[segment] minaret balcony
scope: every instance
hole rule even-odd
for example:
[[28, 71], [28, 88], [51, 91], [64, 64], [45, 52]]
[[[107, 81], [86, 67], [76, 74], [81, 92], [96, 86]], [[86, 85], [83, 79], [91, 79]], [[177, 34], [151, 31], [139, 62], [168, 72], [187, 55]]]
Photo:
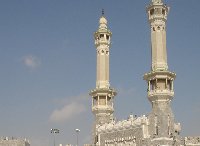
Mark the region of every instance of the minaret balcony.
[[156, 70], [158, 71], [152, 71], [148, 73], [144, 74], [143, 79], [147, 81], [159, 79], [164, 79], [169, 78], [167, 79], [174, 80], [176, 78], [176, 74], [173, 72], [167, 71], [169, 70], [165, 71], [167, 70], [162, 71]]
[[152, 20], [159, 19], [163, 19], [161, 20], [166, 21], [167, 20], [167, 16], [160, 14], [156, 14], [158, 15], [151, 15], [149, 16], [149, 20], [154, 21]]
[[104, 44], [109, 45], [107, 44], [111, 44], [112, 43], [108, 40], [96, 40], [95, 43], [96, 46]]
[[100, 111], [104, 112], [107, 111], [112, 113], [114, 111], [114, 107], [110, 105], [93, 105], [92, 107], [92, 111], [95, 112], [102, 112]]
[[97, 88], [92, 90], [91, 90], [89, 94], [89, 95], [93, 97], [100, 96], [106, 96], [113, 97], [117, 95], [117, 92], [112, 88]]
[[173, 90], [163, 89], [165, 90], [156, 89], [154, 90], [152, 90], [148, 91], [148, 97], [150, 98], [156, 96], [164, 96], [162, 97], [166, 96], [173, 97], [174, 95], [174, 91]]

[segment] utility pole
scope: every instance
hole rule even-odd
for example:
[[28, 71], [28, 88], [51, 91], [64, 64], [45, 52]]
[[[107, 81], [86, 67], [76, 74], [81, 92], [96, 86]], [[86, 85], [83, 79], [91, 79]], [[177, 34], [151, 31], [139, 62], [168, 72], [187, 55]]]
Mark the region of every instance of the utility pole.
[[55, 134], [58, 134], [59, 133], [59, 129], [51, 129], [51, 133], [53, 133], [54, 145], [55, 146], [56, 144], [55, 138]]
[[77, 140], [77, 146], [78, 146], [78, 138], [80, 130], [81, 129], [75, 129], [76, 133], [77, 138], [76, 136]]

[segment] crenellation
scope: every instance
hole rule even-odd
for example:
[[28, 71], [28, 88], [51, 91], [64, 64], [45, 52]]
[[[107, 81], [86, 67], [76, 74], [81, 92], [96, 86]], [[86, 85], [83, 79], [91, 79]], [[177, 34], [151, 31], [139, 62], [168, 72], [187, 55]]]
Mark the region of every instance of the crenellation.
[[184, 140], [185, 145], [188, 146], [200, 146], [200, 137], [185, 137]]
[[141, 127], [143, 125], [148, 125], [148, 118], [144, 115], [140, 117], [134, 118], [133, 119], [133, 115], [130, 115], [130, 118], [126, 119], [128, 120], [117, 121], [119, 122], [112, 121], [114, 122], [107, 123], [103, 125], [97, 125], [98, 132], [102, 133], [110, 131], [108, 132], [114, 132], [128, 129], [137, 127]]
[[25, 139], [20, 138], [8, 137], [1, 137], [0, 140], [0, 146], [30, 146], [30, 143], [28, 139], [24, 138]]

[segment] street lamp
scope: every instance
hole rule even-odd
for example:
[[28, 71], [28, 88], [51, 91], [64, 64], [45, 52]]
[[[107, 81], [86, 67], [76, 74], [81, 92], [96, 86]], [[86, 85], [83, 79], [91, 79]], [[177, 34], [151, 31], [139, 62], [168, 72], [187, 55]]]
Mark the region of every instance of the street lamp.
[[77, 136], [77, 146], [78, 146], [78, 137], [80, 130], [79, 129], [75, 129]]
[[59, 129], [51, 129], [51, 133], [53, 133], [54, 141], [54, 146], [56, 145], [55, 140], [55, 134], [58, 134], [59, 133]]

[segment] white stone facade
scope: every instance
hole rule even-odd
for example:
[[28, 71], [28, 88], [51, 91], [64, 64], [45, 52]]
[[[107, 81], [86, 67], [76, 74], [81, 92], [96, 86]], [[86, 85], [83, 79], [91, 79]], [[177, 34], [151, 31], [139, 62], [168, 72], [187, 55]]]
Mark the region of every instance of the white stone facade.
[[0, 140], [0, 146], [30, 146], [30, 144], [28, 140], [26, 139], [11, 138], [6, 137], [2, 137]]
[[171, 108], [171, 104], [174, 94], [174, 81], [176, 77], [175, 73], [168, 70], [166, 40], [166, 26], [167, 16], [169, 12], [169, 7], [164, 4], [162, 0], [151, 0], [151, 3], [147, 7], [147, 14], [151, 30], [151, 34], [152, 64], [150, 72], [146, 73], [143, 78], [147, 83], [147, 95], [152, 107], [152, 111], [146, 116], [137, 117], [130, 114], [129, 119], [116, 122], [113, 117], [114, 108], [113, 105], [113, 101], [116, 94], [115, 90], [110, 87], [109, 78], [109, 54], [112, 32], [108, 29], [106, 18], [102, 15], [99, 21], [99, 29], [94, 33], [95, 41], [95, 45], [97, 49], [97, 73], [96, 88], [90, 92], [92, 99], [92, 111], [95, 117], [95, 124], [94, 122], [92, 145], [103, 146], [200, 146], [200, 137], [189, 137], [183, 138], [180, 136], [181, 124], [175, 122], [174, 114]]

